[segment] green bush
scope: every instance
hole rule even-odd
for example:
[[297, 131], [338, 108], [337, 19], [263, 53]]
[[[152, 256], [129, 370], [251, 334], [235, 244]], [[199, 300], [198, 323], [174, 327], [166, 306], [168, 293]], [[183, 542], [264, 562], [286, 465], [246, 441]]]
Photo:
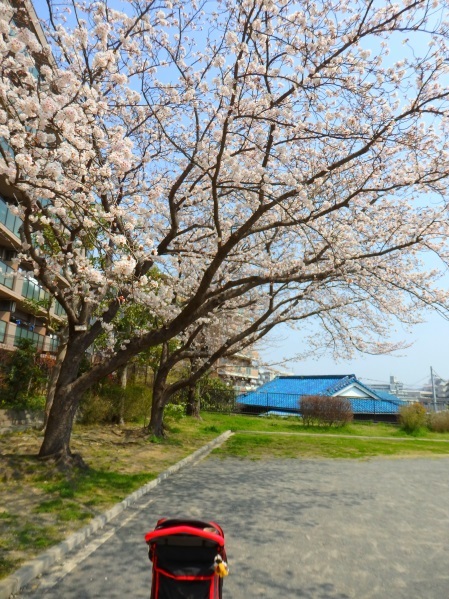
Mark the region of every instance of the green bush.
[[186, 413], [186, 403], [168, 403], [164, 409], [164, 419], [173, 420], [180, 420], [185, 417]]
[[399, 424], [404, 431], [411, 434], [416, 433], [421, 429], [426, 427], [427, 419], [427, 415], [425, 407], [417, 402], [406, 406], [401, 407], [399, 413]]
[[42, 407], [42, 400], [48, 378], [48, 371], [38, 363], [38, 355], [34, 341], [27, 339], [19, 339], [16, 350], [7, 358], [2, 360], [0, 367], [1, 374], [0, 379], [3, 388], [0, 403], [1, 407], [8, 407], [18, 409], [38, 409]]
[[305, 396], [301, 398], [299, 405], [304, 425], [308, 426], [314, 425], [341, 426], [353, 421], [353, 412], [351, 403], [346, 397], [334, 397], [313, 395], [315, 396]]
[[[197, 382], [196, 387], [197, 395], [200, 401], [200, 409], [206, 411], [229, 412], [234, 411], [235, 403], [235, 390], [229, 385], [218, 378], [210, 375], [205, 375]], [[184, 387], [172, 396], [171, 403], [176, 404], [183, 404], [186, 406], [188, 402], [188, 388]]]
[[80, 408], [78, 416], [78, 421], [84, 424], [97, 424], [119, 423], [122, 415], [125, 422], [133, 422], [142, 420], [149, 415], [151, 407], [151, 400], [152, 394], [150, 389], [144, 385], [130, 384], [124, 389], [116, 383], [110, 380], [106, 380], [84, 395], [80, 404]]
[[449, 432], [449, 409], [444, 411], [438, 412], [430, 414], [428, 421], [428, 425], [430, 429], [435, 432]]
[[235, 403], [235, 391], [233, 387], [227, 384], [219, 378], [210, 376], [204, 376], [199, 382], [199, 393], [201, 400], [201, 408], [206, 411], [232, 411]]
[[110, 398], [103, 395], [95, 390], [91, 390], [84, 394], [81, 400], [77, 416], [78, 423], [87, 424], [92, 424], [109, 423], [114, 422], [115, 414], [115, 408]]

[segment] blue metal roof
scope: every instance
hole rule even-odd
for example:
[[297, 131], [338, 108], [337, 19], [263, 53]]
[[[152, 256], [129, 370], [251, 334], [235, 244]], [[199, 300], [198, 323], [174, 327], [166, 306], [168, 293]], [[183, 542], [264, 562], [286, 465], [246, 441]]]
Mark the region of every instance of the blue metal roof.
[[354, 374], [348, 375], [310, 376], [281, 376], [263, 385], [256, 390], [237, 397], [237, 403], [276, 411], [289, 410], [299, 411], [300, 405], [300, 397], [307, 395], [324, 395], [328, 396], [337, 395], [339, 391], [355, 383], [361, 389], [366, 390], [367, 398], [352, 397], [347, 397], [351, 402], [354, 414], [360, 413], [369, 414], [393, 414], [398, 412], [400, 406], [406, 403], [395, 396], [385, 392], [373, 390], [357, 380]]
[[259, 393], [264, 392], [289, 394], [302, 395], [333, 395], [337, 390], [345, 387], [357, 378], [352, 374], [350, 375], [309, 376], [280, 376], [258, 388], [255, 392]]
[[385, 391], [377, 390], [375, 392], [377, 396], [381, 397], [380, 398], [388, 401], [397, 402], [401, 405], [405, 403], [407, 403], [402, 400], [401, 400], [396, 396]]

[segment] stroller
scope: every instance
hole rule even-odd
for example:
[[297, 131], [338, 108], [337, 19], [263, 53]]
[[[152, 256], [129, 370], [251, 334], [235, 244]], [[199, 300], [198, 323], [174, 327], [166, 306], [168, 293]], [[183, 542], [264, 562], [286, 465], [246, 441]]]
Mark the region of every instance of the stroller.
[[164, 519], [158, 521], [154, 530], [146, 534], [145, 539], [149, 547], [149, 557], [153, 564], [153, 572], [151, 594], [151, 599], [221, 599], [223, 578], [227, 573], [226, 555], [224, 545], [224, 535], [220, 526], [215, 523], [189, 519]]

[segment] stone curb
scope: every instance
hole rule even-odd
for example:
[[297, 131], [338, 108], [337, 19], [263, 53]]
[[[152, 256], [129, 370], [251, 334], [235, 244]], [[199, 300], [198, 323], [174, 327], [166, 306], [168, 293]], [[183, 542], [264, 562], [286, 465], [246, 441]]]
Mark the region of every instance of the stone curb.
[[157, 478], [135, 491], [122, 501], [101, 515], [96, 517], [85, 527], [70, 536], [59, 544], [46, 551], [17, 570], [10, 576], [0, 581], [0, 599], [8, 599], [58, 561], [62, 559], [69, 551], [81, 545], [94, 533], [103, 528], [106, 524], [125, 510], [143, 496], [155, 488], [164, 480], [190, 464], [194, 463], [205, 456], [228, 439], [234, 433], [227, 431], [193, 453], [159, 474]]

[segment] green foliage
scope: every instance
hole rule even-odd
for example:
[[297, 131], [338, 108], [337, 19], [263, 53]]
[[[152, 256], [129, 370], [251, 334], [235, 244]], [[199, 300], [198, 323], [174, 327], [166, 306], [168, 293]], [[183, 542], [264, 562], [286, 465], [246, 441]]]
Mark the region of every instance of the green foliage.
[[315, 396], [305, 396], [301, 398], [300, 405], [300, 409], [304, 426], [318, 425], [335, 426], [341, 426], [352, 422], [353, 418], [353, 413], [351, 403], [347, 398], [341, 397]]
[[[201, 409], [205, 411], [220, 412], [229, 412], [233, 411], [235, 404], [235, 392], [233, 388], [218, 378], [209, 375], [205, 375], [198, 381], [196, 389], [197, 395], [200, 399]], [[184, 388], [173, 396], [173, 403], [178, 403], [187, 404], [188, 400], [188, 388]]]
[[399, 422], [402, 429], [409, 434], [417, 433], [422, 429], [426, 427], [427, 417], [426, 410], [424, 406], [418, 403], [414, 403], [410, 405], [401, 407], [399, 415]]
[[6, 363], [2, 364], [4, 391], [2, 401], [2, 406], [20, 409], [31, 409], [42, 408], [45, 403], [41, 392], [47, 381], [47, 373], [37, 363], [37, 353], [35, 345], [33, 341], [29, 339], [19, 339], [16, 351], [12, 353], [11, 357]]
[[438, 412], [430, 414], [428, 421], [428, 425], [431, 431], [436, 432], [445, 433], [449, 432], [449, 409], [444, 411]]
[[[145, 331], [160, 326], [160, 324], [155, 316], [148, 309], [145, 305], [133, 303], [132, 300], [123, 298], [120, 309], [111, 324], [114, 326], [115, 350], [117, 351], [125, 341], [126, 342], [136, 334], [136, 331]], [[154, 372], [159, 365], [162, 351], [162, 346], [156, 346], [148, 349], [137, 355], [135, 359], [138, 363], [149, 365]], [[108, 344], [108, 333], [103, 333], [95, 340], [95, 347], [98, 349], [104, 349]], [[158, 281], [162, 279], [162, 275], [155, 266], [146, 274], [151, 281]], [[178, 347], [179, 343], [175, 338], [168, 342], [169, 353]], [[112, 297], [106, 297], [104, 305], [108, 305]], [[101, 304], [98, 309], [100, 314], [103, 307]]]
[[23, 301], [24, 305], [25, 311], [38, 317], [42, 317], [42, 312], [47, 312], [46, 317], [48, 326], [54, 331], [58, 331], [63, 325], [63, 324], [59, 319], [51, 317], [49, 312], [53, 301], [53, 297], [48, 297], [37, 300], [31, 299], [27, 299]]
[[178, 421], [185, 417], [186, 411], [186, 403], [170, 403], [165, 406], [164, 413], [164, 420], [174, 420]]
[[99, 424], [116, 423], [120, 422], [121, 414], [126, 422], [136, 422], [141, 420], [147, 416], [150, 411], [152, 394], [150, 389], [144, 385], [130, 384], [124, 389], [118, 384], [112, 380], [107, 379], [84, 395], [81, 401], [78, 420], [84, 424]]
[[44, 410], [46, 403], [46, 396], [42, 394], [31, 394], [26, 397], [25, 404], [25, 409], [33, 411], [40, 411]]
[[232, 386], [230, 386], [217, 377], [205, 376], [199, 381], [199, 393], [201, 400], [201, 406], [204, 411], [230, 411], [234, 408], [235, 400], [235, 391]]

